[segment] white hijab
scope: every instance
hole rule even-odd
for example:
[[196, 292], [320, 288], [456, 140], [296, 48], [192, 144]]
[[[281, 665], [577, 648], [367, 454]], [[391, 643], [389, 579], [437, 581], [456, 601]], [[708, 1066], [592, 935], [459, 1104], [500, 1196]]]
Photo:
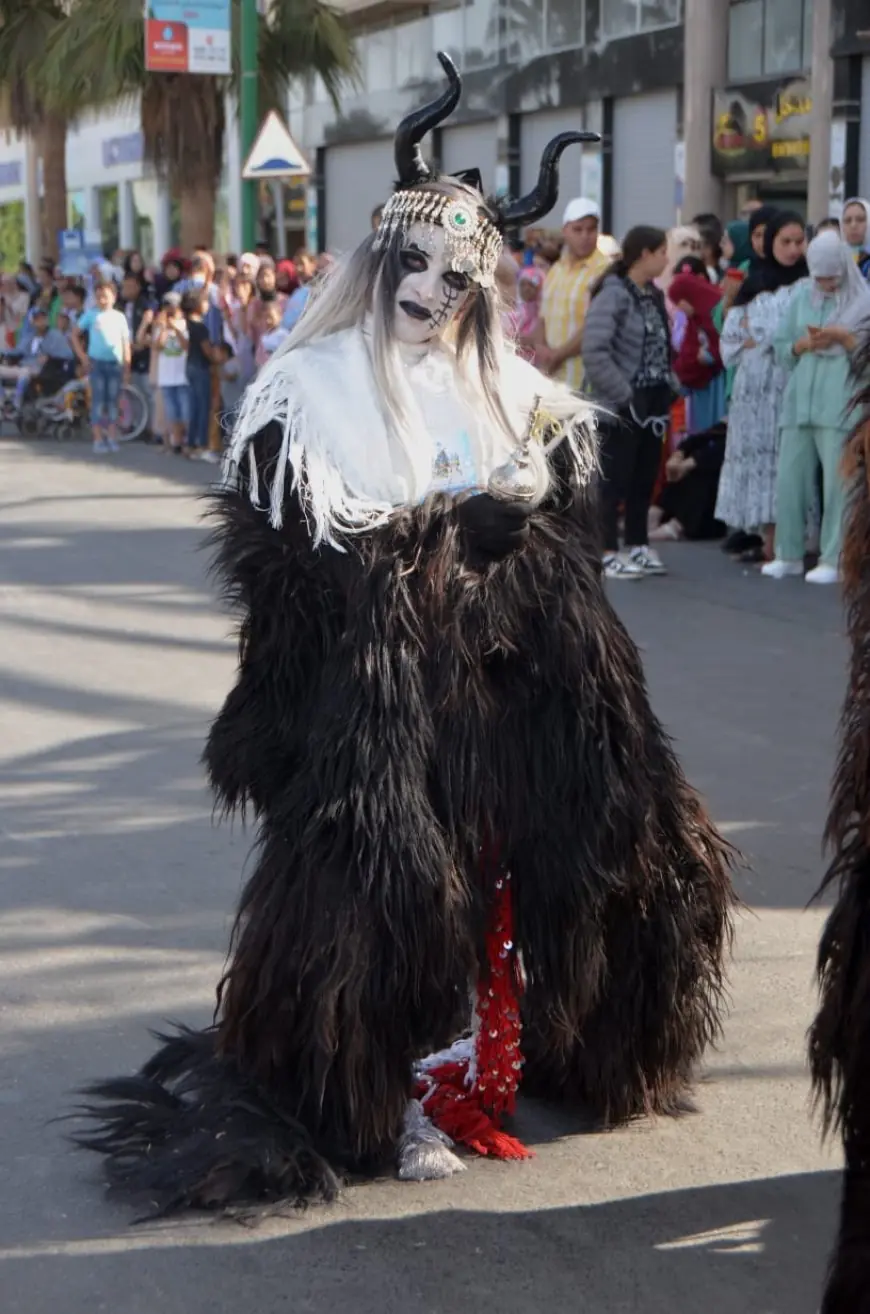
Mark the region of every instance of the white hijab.
[[[840, 280], [838, 289], [832, 296], [836, 302], [832, 322], [839, 324], [853, 332], [866, 327], [870, 319], [870, 287], [861, 275], [849, 248], [834, 230], [826, 230], [812, 240], [807, 250], [807, 261], [811, 278], [836, 278]], [[814, 302], [820, 305], [828, 296], [814, 283], [812, 293]]]

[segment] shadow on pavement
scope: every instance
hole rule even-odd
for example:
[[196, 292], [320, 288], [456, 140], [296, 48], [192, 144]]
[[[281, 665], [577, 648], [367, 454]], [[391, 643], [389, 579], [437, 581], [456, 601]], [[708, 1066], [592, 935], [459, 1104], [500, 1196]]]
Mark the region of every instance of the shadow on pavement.
[[[469, 1314], [477, 1310], [513, 1314], [812, 1314], [816, 1310], [836, 1211], [838, 1182], [834, 1173], [817, 1173], [666, 1192], [588, 1206], [509, 1212], [450, 1209], [397, 1219], [342, 1220], [341, 1206], [285, 1224], [285, 1234], [266, 1236], [228, 1224], [135, 1229], [114, 1238], [0, 1251], [0, 1272], [5, 1314], [51, 1314], [98, 1309], [118, 1314], [187, 1314], [190, 1309], [298, 1314]], [[198, 1303], [190, 1304], [190, 1291], [199, 1291]]]

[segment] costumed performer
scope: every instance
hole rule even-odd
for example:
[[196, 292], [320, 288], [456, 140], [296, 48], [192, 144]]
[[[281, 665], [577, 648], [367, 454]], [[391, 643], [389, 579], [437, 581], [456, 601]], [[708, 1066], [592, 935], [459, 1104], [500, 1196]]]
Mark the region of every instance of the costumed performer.
[[686, 781], [648, 701], [638, 652], [604, 596], [593, 506], [594, 432], [586, 404], [544, 377], [504, 345], [494, 282], [504, 231], [535, 220], [555, 205], [559, 154], [585, 135], [565, 132], [545, 149], [537, 187], [520, 201], [486, 204], [477, 173], [440, 177], [423, 161], [419, 141], [457, 106], [461, 81], [445, 55], [439, 56], [450, 83], [441, 98], [404, 119], [396, 135], [397, 186], [374, 231], [318, 291], [295, 330], [248, 389], [232, 443], [227, 484], [216, 498], [217, 573], [242, 616], [238, 680], [211, 730], [204, 757], [218, 800], [228, 812], [251, 806], [259, 822], [258, 858], [243, 894], [212, 1028], [175, 1033], [137, 1075], [92, 1086], [83, 1143], [104, 1153], [113, 1183], [144, 1194], [158, 1210], [292, 1204], [334, 1196], [342, 1179], [398, 1165], [400, 1177], [439, 1177], [463, 1167], [446, 1138], [505, 1159], [528, 1153], [502, 1126], [520, 1083], [545, 1096], [590, 1106], [607, 1123], [683, 1108], [694, 1064], [717, 1031], [732, 898], [726, 849]]
[[845, 1153], [839, 1231], [827, 1278], [822, 1314], [870, 1314], [870, 383], [870, 343], [864, 341], [853, 358], [853, 375], [861, 381], [856, 397], [860, 415], [845, 449], [844, 471], [849, 487], [840, 568], [843, 576], [851, 654], [849, 682], [841, 720], [839, 750], [825, 835], [832, 857], [821, 889], [837, 889], [837, 899], [823, 930], [818, 959], [822, 1003], [810, 1033], [810, 1064], [826, 1130], [839, 1129]]

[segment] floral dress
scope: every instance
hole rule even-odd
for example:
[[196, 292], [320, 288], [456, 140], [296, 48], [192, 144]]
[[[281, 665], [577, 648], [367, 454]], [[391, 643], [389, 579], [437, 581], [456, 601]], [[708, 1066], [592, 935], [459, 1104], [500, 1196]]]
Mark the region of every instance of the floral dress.
[[[729, 411], [725, 456], [720, 478], [715, 515], [732, 529], [755, 530], [776, 522], [776, 477], [779, 448], [779, 417], [787, 375], [774, 356], [774, 336], [792, 292], [793, 287], [783, 287], [773, 293], [760, 293], [749, 305], [732, 308], [727, 315], [720, 338], [720, 349], [723, 365], [736, 367]], [[751, 339], [756, 345], [751, 348], [744, 345]]]

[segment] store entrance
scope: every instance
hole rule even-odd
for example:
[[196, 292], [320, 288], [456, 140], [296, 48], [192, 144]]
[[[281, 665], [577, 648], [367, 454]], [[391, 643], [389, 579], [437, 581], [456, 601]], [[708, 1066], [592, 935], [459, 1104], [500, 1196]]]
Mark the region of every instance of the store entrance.
[[795, 179], [762, 178], [750, 183], [741, 184], [738, 188], [738, 214], [746, 203], [754, 199], [772, 205], [781, 210], [794, 211], [806, 219], [808, 203], [806, 185]]

